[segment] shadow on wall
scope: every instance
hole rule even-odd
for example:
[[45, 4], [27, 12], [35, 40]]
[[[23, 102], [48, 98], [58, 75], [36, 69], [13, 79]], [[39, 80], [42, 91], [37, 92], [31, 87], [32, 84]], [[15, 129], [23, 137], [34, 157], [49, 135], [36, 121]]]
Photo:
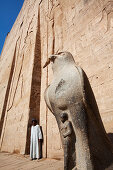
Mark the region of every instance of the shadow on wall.
[[[89, 132], [88, 130], [89, 136], [89, 142], [90, 152], [92, 156], [93, 166], [94, 164], [94, 169], [97, 170], [113, 169], [113, 146], [108, 138], [112, 139], [113, 142], [113, 134], [108, 134], [108, 137], [107, 135], [102, 121], [101, 118], [95, 98], [93, 91], [91, 87], [88, 79], [85, 73], [84, 74], [84, 81], [85, 97], [86, 101], [90, 107], [89, 107], [86, 109], [90, 111], [86, 112], [88, 113], [88, 124]], [[91, 107], [91, 112], [90, 110]]]
[[30, 107], [29, 116], [28, 127], [26, 143], [26, 147], [25, 154], [29, 154], [30, 152], [30, 125], [32, 118], [35, 118], [38, 122], [39, 123], [40, 104], [40, 98], [41, 82], [41, 48], [40, 31], [40, 7], [38, 10], [38, 27], [36, 35], [35, 49], [34, 56], [34, 63], [32, 77], [32, 82], [31, 89], [30, 100], [29, 109]]
[[43, 140], [43, 135], [42, 126], [40, 126], [40, 127], [42, 134], [42, 138], [39, 143], [39, 158], [42, 158], [43, 156], [42, 148]]
[[10, 88], [13, 76], [14, 69], [15, 65], [16, 51], [17, 44], [16, 42], [15, 51], [14, 49], [14, 54], [11, 67], [9, 78], [6, 91], [4, 103], [1, 116], [0, 125], [0, 137], [1, 137], [3, 125], [4, 124], [4, 120], [6, 111], [8, 99], [10, 90]]
[[113, 133], [108, 133], [108, 136], [111, 142], [113, 143]]

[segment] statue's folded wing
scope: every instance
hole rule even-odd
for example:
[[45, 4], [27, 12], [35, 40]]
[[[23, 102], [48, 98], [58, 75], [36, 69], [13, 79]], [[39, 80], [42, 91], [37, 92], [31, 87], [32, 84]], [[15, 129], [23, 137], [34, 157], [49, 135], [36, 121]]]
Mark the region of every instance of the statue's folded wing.
[[109, 140], [103, 124], [99, 111], [96, 101], [95, 97], [90, 84], [88, 78], [83, 70], [80, 67], [78, 68], [81, 78], [82, 83], [83, 87], [82, 85], [83, 91], [82, 89], [83, 93], [83, 100], [84, 104], [87, 109], [87, 113], [89, 118], [90, 116], [92, 120], [96, 122], [95, 123], [98, 125], [96, 126], [94, 127], [99, 129], [97, 130], [100, 130], [101, 134], [100, 132], [100, 136], [102, 135], [103, 142], [105, 141], [111, 145], [111, 149], [113, 150], [113, 146]]

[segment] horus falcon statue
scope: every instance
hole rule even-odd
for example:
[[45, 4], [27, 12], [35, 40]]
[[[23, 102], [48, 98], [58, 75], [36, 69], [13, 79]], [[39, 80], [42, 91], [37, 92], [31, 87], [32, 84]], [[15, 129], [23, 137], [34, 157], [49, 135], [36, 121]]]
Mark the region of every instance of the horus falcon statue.
[[[70, 52], [59, 52], [59, 53], [51, 55], [45, 64], [44, 67], [51, 63], [54, 77], [51, 83], [45, 91], [45, 101], [48, 107], [56, 119], [59, 129], [63, 146], [63, 148], [68, 148], [64, 150], [64, 169], [67, 170], [106, 170], [113, 170], [113, 147], [108, 138], [102, 122], [96, 102], [95, 98], [87, 77], [85, 73], [81, 68], [76, 65], [73, 57]], [[71, 126], [69, 131], [68, 124], [64, 128], [65, 132], [62, 133], [62, 127], [61, 114], [66, 113], [67, 114], [69, 122], [71, 122]], [[67, 135], [62, 135], [65, 133]]]

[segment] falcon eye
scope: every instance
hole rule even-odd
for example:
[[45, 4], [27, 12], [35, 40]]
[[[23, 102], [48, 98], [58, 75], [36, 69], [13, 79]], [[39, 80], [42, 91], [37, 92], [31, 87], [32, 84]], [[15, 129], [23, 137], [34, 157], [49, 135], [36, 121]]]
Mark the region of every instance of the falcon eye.
[[63, 53], [64, 52], [60, 52], [56, 55], [59, 55]]

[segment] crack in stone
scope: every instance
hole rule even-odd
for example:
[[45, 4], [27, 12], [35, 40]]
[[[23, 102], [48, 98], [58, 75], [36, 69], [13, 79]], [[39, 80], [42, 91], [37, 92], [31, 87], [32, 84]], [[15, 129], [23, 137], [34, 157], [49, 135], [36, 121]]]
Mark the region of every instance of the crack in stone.
[[8, 102], [10, 89], [11, 88], [11, 84], [13, 76], [14, 69], [15, 65], [16, 53], [17, 47], [17, 43], [16, 41], [15, 51], [14, 49], [14, 54], [11, 67], [9, 78], [7, 86], [7, 88], [4, 101], [2, 112], [0, 123], [0, 132], [1, 142], [1, 146], [0, 147], [2, 147], [3, 140], [4, 136], [5, 126], [6, 126], [7, 116], [6, 110]]
[[12, 103], [9, 109], [6, 110], [8, 111], [13, 107], [14, 101], [16, 94], [19, 82], [21, 73], [22, 71], [23, 65], [24, 57], [23, 55], [21, 66], [18, 77], [15, 90], [13, 98]]

